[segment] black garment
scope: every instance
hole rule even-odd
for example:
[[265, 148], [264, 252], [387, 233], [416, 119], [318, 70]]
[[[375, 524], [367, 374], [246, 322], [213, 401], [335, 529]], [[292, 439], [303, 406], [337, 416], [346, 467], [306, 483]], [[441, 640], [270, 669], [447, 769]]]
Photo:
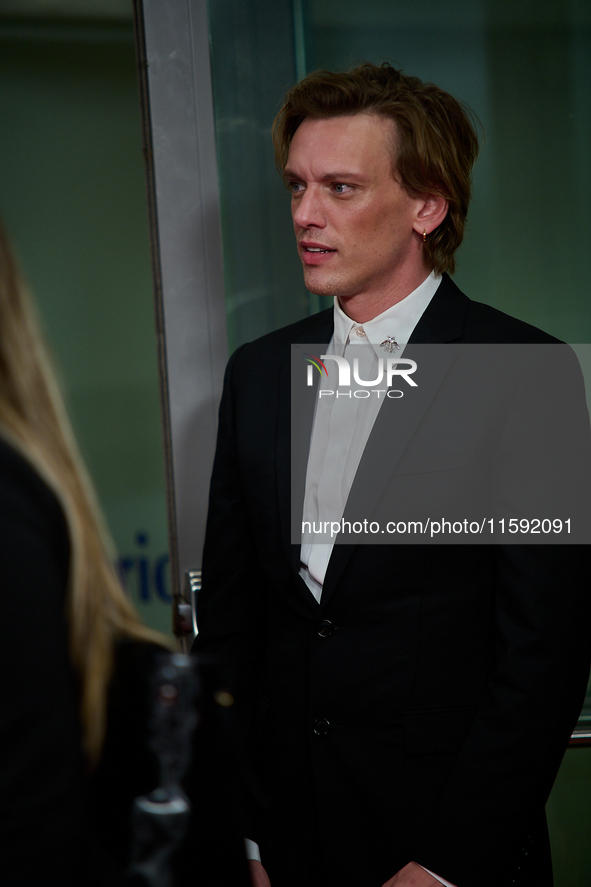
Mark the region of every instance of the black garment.
[[[115, 887], [129, 883], [127, 876], [133, 839], [130, 820], [135, 797], [151, 792], [159, 783], [159, 766], [149, 744], [152, 699], [150, 679], [154, 661], [161, 651], [157, 645], [128, 640], [119, 642], [109, 697], [106, 741], [99, 765], [90, 778], [82, 754], [79, 715], [79, 687], [69, 659], [65, 603], [70, 555], [67, 529], [60, 504], [33, 468], [10, 446], [0, 439], [0, 566], [2, 605], [0, 656], [0, 880], [7, 887], [24, 887], [48, 881], [92, 887]], [[174, 861], [174, 887], [188, 887], [198, 883], [204, 887], [238, 887], [249, 884], [239, 814], [237, 767], [231, 745], [232, 732], [213, 696], [219, 688], [218, 675], [204, 664], [200, 678], [199, 717], [192, 764], [183, 785], [193, 809], [186, 838]]]
[[0, 652], [0, 747], [3, 753], [0, 774], [0, 869], [3, 885], [24, 885], [42, 883], [49, 875], [61, 883], [81, 883], [78, 852], [80, 848], [84, 776], [78, 715], [78, 689], [68, 656], [67, 628], [64, 610], [69, 560], [68, 534], [58, 501], [37, 474], [21, 456], [0, 438], [0, 565], [2, 610]]
[[[299, 546], [290, 543], [290, 344], [329, 342], [332, 334], [332, 309], [242, 347], [232, 358], [227, 370], [211, 491], [196, 648], [227, 660], [232, 671], [243, 739], [266, 797], [266, 805], [253, 810], [248, 836], [258, 841], [273, 887], [332, 884], [342, 887], [378, 887], [412, 859], [461, 887], [533, 887], [552, 883], [543, 808], [583, 700], [589, 669], [589, 550], [582, 546], [335, 545], [318, 605], [299, 576]], [[410, 343], [553, 343], [552, 337], [489, 307], [468, 300], [446, 276], [417, 326]], [[525, 377], [506, 384], [508, 428], [519, 411], [541, 403], [535, 382]], [[565, 432], [565, 457], [547, 470], [563, 472], [569, 485], [569, 442], [591, 451], [588, 419], [577, 415]], [[379, 429], [390, 417], [385, 402], [370, 438], [351, 493], [367, 479], [364, 463], [380, 452]], [[561, 415], [560, 394], [545, 375], [536, 381], [549, 390], [535, 420]], [[437, 409], [429, 409], [412, 433], [409, 447], [438, 435]], [[384, 458], [385, 482], [394, 483], [407, 450], [400, 452], [393, 434], [391, 463]], [[570, 381], [584, 404], [581, 373], [573, 368]], [[457, 477], [463, 483], [469, 464], [459, 466]]]

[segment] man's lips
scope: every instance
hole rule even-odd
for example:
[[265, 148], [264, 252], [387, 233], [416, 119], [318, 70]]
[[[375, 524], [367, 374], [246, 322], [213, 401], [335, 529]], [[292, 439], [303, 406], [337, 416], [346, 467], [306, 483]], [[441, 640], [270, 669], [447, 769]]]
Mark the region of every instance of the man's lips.
[[329, 259], [337, 251], [324, 244], [316, 242], [306, 241], [300, 241], [299, 246], [303, 262], [307, 265], [317, 265]]

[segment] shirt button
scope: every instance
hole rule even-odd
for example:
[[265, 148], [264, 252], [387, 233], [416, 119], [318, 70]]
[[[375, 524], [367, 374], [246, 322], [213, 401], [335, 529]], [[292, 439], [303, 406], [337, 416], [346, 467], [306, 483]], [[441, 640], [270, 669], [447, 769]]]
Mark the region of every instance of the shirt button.
[[331, 726], [328, 720], [324, 718], [314, 720], [313, 731], [316, 735], [320, 737], [325, 736], [330, 732]]
[[334, 626], [332, 624], [329, 620], [323, 620], [319, 625], [317, 631], [318, 637], [325, 638], [330, 637], [334, 630]]
[[356, 335], [359, 337], [365, 337], [365, 335], [366, 335], [364, 330], [363, 327], [359, 327], [355, 329]]

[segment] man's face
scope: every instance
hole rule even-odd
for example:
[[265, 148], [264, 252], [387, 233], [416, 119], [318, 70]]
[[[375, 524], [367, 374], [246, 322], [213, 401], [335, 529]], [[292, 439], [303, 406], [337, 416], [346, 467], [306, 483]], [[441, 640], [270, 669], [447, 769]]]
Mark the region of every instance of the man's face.
[[[297, 130], [291, 143], [285, 174], [292, 193], [292, 216], [307, 289], [316, 294], [339, 296], [344, 306], [350, 298], [380, 305], [389, 300], [389, 294], [404, 287], [407, 279], [413, 284], [403, 295], [412, 290], [423, 278], [420, 238], [413, 226], [421, 200], [408, 194], [392, 176], [391, 149], [394, 123], [380, 116], [363, 113], [327, 119], [305, 119]], [[418, 269], [420, 279], [414, 284]]]

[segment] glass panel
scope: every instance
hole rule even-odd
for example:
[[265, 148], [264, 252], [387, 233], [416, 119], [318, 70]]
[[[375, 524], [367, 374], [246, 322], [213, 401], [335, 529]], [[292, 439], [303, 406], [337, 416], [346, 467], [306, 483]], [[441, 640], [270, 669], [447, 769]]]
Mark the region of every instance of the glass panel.
[[133, 29], [129, 7], [126, 22], [72, 22], [0, 21], [0, 112], [4, 133], [0, 145], [0, 210], [40, 308], [42, 320], [60, 368], [73, 422], [119, 551], [126, 584], [145, 621], [168, 632], [170, 619], [167, 536], [151, 272]]
[[591, 312], [588, 307], [587, 245], [591, 232], [591, 219], [583, 210], [591, 194], [591, 177], [588, 160], [591, 140], [590, 6], [583, 0], [549, 0], [533, 4], [527, 0], [456, 0], [443, 4], [435, 0], [410, 5], [402, 0], [372, 0], [363, 4], [355, 0], [308, 0], [305, 6], [306, 65], [310, 71], [322, 66], [339, 70], [361, 61], [388, 61], [425, 80], [431, 80], [469, 104], [483, 124], [485, 139], [475, 172], [475, 189], [465, 240], [459, 254], [456, 281], [471, 297], [496, 306], [571, 342], [591, 342]]
[[299, 259], [294, 248], [288, 196], [275, 167], [270, 136], [271, 123], [280, 106], [282, 95], [296, 79], [293, 9], [290, 0], [252, 0], [248, 4], [238, 0], [210, 0], [209, 6], [212, 43], [212, 61], [222, 216], [226, 299], [230, 351], [242, 343], [300, 318], [308, 312], [308, 298], [303, 285]]

